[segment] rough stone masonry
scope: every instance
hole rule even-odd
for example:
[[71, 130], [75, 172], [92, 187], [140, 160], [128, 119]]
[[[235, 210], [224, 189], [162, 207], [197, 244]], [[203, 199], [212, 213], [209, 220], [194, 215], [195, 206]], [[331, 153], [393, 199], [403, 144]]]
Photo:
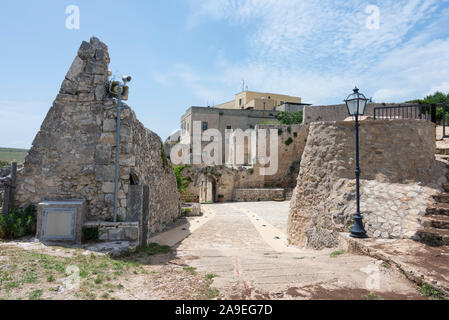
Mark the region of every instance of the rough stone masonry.
[[[83, 42], [62, 84], [61, 88], [40, 129], [26, 158], [23, 170], [17, 176], [16, 207], [47, 200], [77, 199], [82, 198], [88, 200], [88, 221], [111, 221], [113, 213], [114, 169], [115, 160], [116, 103], [107, 93], [109, 56], [107, 46], [94, 36], [89, 42]], [[180, 205], [175, 176], [163, 151], [162, 142], [158, 135], [147, 129], [137, 120], [134, 111], [124, 104], [121, 114], [119, 169], [118, 215], [121, 221], [126, 221], [127, 209], [130, 205], [127, 200], [131, 184], [148, 185], [150, 215], [146, 235], [163, 230], [166, 225], [178, 217], [180, 213]]]
[[[369, 120], [361, 122], [360, 131], [361, 201], [361, 211], [368, 236], [376, 238], [413, 238], [421, 225], [418, 219], [425, 215], [426, 208], [434, 203], [432, 196], [442, 190], [442, 184], [446, 182], [444, 165], [435, 161], [435, 124], [422, 120]], [[353, 216], [355, 212], [355, 183], [354, 178], [355, 158], [354, 123], [349, 122], [315, 122], [310, 125], [308, 139], [302, 158], [296, 187], [290, 205], [290, 214], [288, 224], [288, 238], [290, 244], [316, 248], [333, 247], [338, 244], [338, 232], [348, 232], [353, 223]]]

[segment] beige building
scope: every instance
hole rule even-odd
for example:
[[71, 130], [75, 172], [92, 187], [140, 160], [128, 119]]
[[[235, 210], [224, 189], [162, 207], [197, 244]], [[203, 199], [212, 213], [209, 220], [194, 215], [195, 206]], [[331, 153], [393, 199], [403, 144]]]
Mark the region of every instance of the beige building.
[[[225, 109], [201, 107], [190, 107], [181, 118], [181, 131], [180, 144], [188, 144], [192, 141], [194, 132], [193, 127], [195, 121], [201, 122], [201, 133], [209, 129], [215, 129], [219, 130], [224, 140], [222, 143], [222, 161], [225, 162], [230, 142], [226, 138], [226, 130], [242, 129], [244, 131], [248, 129], [254, 129], [256, 125], [266, 122], [274, 122], [279, 111], [275, 110], [268, 111], [247, 109], [248, 110], [241, 110]], [[195, 156], [192, 149], [191, 151], [193, 156]]]
[[301, 99], [302, 98], [279, 94], [248, 91], [243, 91], [243, 92], [236, 94], [234, 100], [215, 106], [215, 108], [222, 109], [236, 109], [271, 110], [275, 110], [275, 108], [281, 105], [288, 104], [301, 104]]

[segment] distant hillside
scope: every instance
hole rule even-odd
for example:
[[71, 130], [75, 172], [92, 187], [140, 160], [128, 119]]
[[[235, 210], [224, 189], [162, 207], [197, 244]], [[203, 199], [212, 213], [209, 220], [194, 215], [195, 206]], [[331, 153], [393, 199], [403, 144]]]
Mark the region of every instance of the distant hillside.
[[28, 152], [28, 150], [24, 149], [4, 148], [0, 148], [0, 161], [5, 161], [10, 162], [15, 161], [19, 163], [23, 163]]

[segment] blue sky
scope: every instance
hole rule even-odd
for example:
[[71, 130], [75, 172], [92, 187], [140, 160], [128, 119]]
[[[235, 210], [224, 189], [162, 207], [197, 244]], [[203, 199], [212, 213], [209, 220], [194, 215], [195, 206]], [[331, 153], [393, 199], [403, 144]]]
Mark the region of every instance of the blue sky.
[[[4, 1], [0, 13], [0, 29], [2, 44], [0, 55], [0, 69], [3, 73], [0, 82], [0, 146], [29, 148], [82, 41], [95, 35], [109, 46], [112, 70], [115, 75], [128, 74], [133, 76], [129, 104], [146, 127], [156, 132], [164, 139], [179, 126], [179, 119], [189, 106], [221, 103], [232, 99], [234, 94], [240, 91], [242, 79], [246, 80], [249, 90], [278, 92], [302, 97], [304, 102], [319, 104], [341, 103], [356, 83], [366, 95], [379, 102], [399, 102], [422, 97], [437, 90], [449, 92], [449, 0], [374, 1], [226, 0], [107, 1], [93, 0], [88, 1], [32, 0], [26, 1]], [[80, 9], [80, 30], [68, 30], [65, 23], [67, 16], [65, 12], [68, 5], [77, 5]], [[368, 28], [366, 23], [373, 11], [365, 11], [369, 5], [379, 7], [379, 29]]]

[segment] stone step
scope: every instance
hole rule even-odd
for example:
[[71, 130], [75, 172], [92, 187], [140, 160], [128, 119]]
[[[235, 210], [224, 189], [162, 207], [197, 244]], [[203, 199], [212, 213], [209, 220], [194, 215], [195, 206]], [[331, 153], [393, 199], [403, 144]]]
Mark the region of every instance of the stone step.
[[449, 193], [442, 193], [440, 194], [434, 195], [433, 197], [436, 202], [441, 203], [449, 203]]
[[449, 216], [437, 215], [429, 215], [431, 216], [427, 216], [420, 218], [419, 219], [420, 223], [422, 224], [424, 228], [448, 229], [449, 229]]
[[444, 229], [428, 228], [422, 228], [416, 232], [415, 237], [414, 235], [414, 240], [424, 243], [428, 245], [436, 247], [445, 245], [449, 245], [449, 230]]
[[436, 148], [436, 152], [435, 153], [439, 155], [449, 155], [449, 148]]
[[447, 203], [440, 203], [435, 205], [434, 205], [427, 208], [426, 211], [426, 215], [436, 215], [449, 216], [449, 204]]

